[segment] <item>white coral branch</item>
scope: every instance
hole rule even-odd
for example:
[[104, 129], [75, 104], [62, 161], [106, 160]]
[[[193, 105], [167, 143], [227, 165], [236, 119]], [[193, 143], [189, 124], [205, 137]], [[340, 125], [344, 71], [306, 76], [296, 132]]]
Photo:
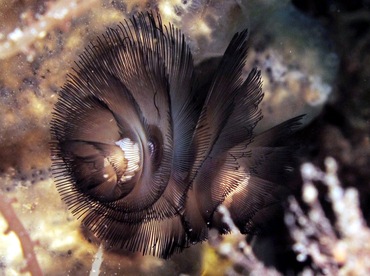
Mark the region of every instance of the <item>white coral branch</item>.
[[[301, 172], [303, 180], [303, 201], [308, 205], [309, 209], [306, 215], [302, 210], [298, 203], [293, 197], [289, 199], [290, 209], [286, 216], [286, 221], [292, 237], [295, 241], [294, 250], [298, 253], [297, 257], [298, 261], [304, 261], [308, 255], [311, 257], [315, 266], [319, 268], [323, 273], [333, 275], [368, 275], [370, 272], [370, 264], [369, 260], [370, 252], [370, 229], [367, 227], [360, 208], [358, 194], [357, 190], [353, 188], [343, 189], [340, 184], [337, 173], [337, 164], [333, 158], [328, 158], [325, 160], [326, 172], [323, 171], [308, 162], [301, 167]], [[329, 220], [326, 216], [318, 199], [318, 192], [313, 181], [326, 185], [328, 189], [328, 198], [331, 203], [336, 219], [336, 227], [332, 226]]]
[[227, 208], [221, 204], [217, 210], [222, 216], [222, 220], [228, 227], [230, 229], [231, 239], [229, 239], [233, 242], [226, 241], [224, 237], [220, 236], [217, 230], [212, 229], [209, 234], [209, 242], [211, 246], [215, 248], [220, 255], [224, 257], [229, 259], [233, 264], [241, 267], [247, 272], [251, 275], [258, 275], [275, 276], [280, 275], [276, 270], [272, 268], [268, 268], [259, 260], [257, 258], [253, 252], [251, 247], [246, 241], [245, 235], [242, 235], [239, 230], [234, 223]]

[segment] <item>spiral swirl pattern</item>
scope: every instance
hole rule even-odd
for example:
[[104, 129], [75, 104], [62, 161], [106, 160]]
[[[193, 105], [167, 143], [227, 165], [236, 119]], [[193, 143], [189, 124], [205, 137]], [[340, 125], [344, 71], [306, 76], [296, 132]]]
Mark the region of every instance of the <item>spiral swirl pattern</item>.
[[217, 228], [222, 234], [228, 231], [216, 209], [221, 204], [226, 205], [241, 232], [252, 231], [263, 218], [264, 208], [277, 201], [278, 187], [275, 183], [284, 166], [279, 164], [281, 156], [286, 156], [286, 148], [281, 144], [299, 124], [299, 117], [288, 121], [258, 136], [252, 131], [262, 116], [258, 106], [263, 97], [259, 70], [253, 69], [244, 81], [241, 76], [247, 52], [247, 31], [236, 33], [208, 85], [198, 85], [197, 79], [190, 51], [181, 32], [171, 25], [163, 25], [159, 16], [140, 14], [108, 31], [88, 46], [76, 64], [75, 70], [61, 90], [59, 100], [55, 106], [51, 123], [53, 172], [59, 192], [73, 213], [82, 218], [82, 224], [108, 247], [127, 249], [166, 258], [192, 244], [206, 239], [209, 227]]

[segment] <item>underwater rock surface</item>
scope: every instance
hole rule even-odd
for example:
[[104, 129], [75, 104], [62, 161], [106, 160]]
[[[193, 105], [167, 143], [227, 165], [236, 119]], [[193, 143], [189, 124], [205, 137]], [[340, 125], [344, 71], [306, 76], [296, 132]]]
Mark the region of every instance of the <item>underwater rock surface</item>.
[[[262, 70], [264, 98], [263, 105], [264, 118], [258, 126], [261, 131], [286, 119], [304, 113], [311, 114], [311, 118], [319, 113], [329, 94], [336, 68], [335, 56], [312, 27], [314, 23], [304, 18], [285, 1], [273, 6], [266, 6], [255, 1], [230, 2], [218, 1], [181, 1], [114, 1], [81, 0], [77, 1], [51, 1], [46, 3], [38, 1], [30, 1], [26, 3], [0, 1], [0, 18], [7, 18], [1, 23], [0, 46], [0, 154], [0, 191], [10, 198], [15, 198], [19, 201], [13, 204], [20, 219], [29, 231], [32, 239], [40, 242], [34, 249], [45, 274], [64, 275], [67, 270], [71, 273], [88, 274], [97, 248], [83, 239], [79, 231], [78, 222], [74, 219], [61, 201], [50, 176], [49, 131], [50, 113], [58, 97], [58, 92], [76, 58], [88, 43], [109, 26], [114, 26], [137, 11], [149, 9], [159, 9], [164, 23], [172, 22], [185, 33], [197, 63], [222, 55], [233, 34], [239, 30], [249, 27], [251, 32], [249, 56], [246, 71], [255, 65]], [[160, 276], [165, 268], [174, 273], [196, 274], [201, 268], [201, 245], [194, 249], [190, 249], [168, 262], [149, 257], [136, 256], [115, 262], [113, 258], [102, 266], [108, 271], [114, 271], [118, 267], [129, 274], [140, 263], [139, 270], [143, 273], [149, 271]], [[23, 258], [16, 237], [3, 234], [7, 224], [0, 215], [0, 253], [1, 272], [16, 273], [23, 267]], [[296, 32], [282, 32], [292, 25], [307, 31], [299, 37]], [[194, 270], [188, 271], [181, 266], [186, 258], [193, 262]], [[283, 14], [287, 9], [295, 16], [287, 18]], [[306, 45], [308, 36], [317, 42]], [[18, 252], [10, 254], [13, 247], [19, 248]]]
[[250, 13], [252, 50], [249, 55], [249, 62], [261, 68], [265, 95], [262, 105], [263, 114], [267, 120], [262, 120], [257, 127], [263, 129], [291, 116], [302, 114], [307, 114], [304, 120], [308, 123], [318, 116], [331, 95], [339, 64], [339, 60], [332, 43], [328, 37], [327, 31], [316, 21], [301, 13], [288, 1], [252, 1], [245, 1], [246, 8]]

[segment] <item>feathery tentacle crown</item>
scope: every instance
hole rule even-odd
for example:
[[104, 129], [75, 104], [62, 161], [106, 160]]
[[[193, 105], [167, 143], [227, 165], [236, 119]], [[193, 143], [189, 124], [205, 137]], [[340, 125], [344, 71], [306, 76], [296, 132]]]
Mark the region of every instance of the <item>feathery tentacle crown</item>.
[[159, 16], [140, 14], [114, 28], [108, 29], [106, 33], [89, 45], [76, 63], [77, 67], [61, 90], [59, 100], [55, 106], [51, 123], [53, 172], [59, 192], [73, 213], [82, 218], [82, 223], [108, 247], [128, 249], [165, 258], [189, 245], [207, 239], [208, 228], [215, 227], [223, 233], [228, 231], [216, 209], [221, 203], [228, 207], [236, 224], [245, 233], [254, 230], [263, 219], [267, 207], [278, 201], [279, 186], [275, 183], [284, 166], [279, 164], [281, 156], [286, 156], [286, 148], [281, 143], [299, 123], [299, 117], [286, 122], [256, 137], [253, 133], [254, 128], [262, 116], [258, 106], [263, 97], [261, 86], [260, 72], [254, 68], [245, 80], [240, 77], [247, 53], [247, 30], [234, 35], [206, 92], [197, 88], [191, 53], [180, 31], [171, 25], [163, 25]]

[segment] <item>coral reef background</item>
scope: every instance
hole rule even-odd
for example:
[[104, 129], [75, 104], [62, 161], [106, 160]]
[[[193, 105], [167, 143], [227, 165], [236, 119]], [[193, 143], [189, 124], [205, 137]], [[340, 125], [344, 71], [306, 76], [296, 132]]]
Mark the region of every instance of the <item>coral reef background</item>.
[[305, 13], [319, 21], [329, 30], [329, 37], [333, 42], [340, 61], [338, 76], [335, 83], [333, 96], [325, 107], [324, 111], [314, 123], [315, 132], [312, 137], [314, 138], [311, 144], [310, 160], [315, 160], [315, 164], [321, 164], [325, 156], [332, 156], [339, 162], [339, 177], [349, 186], [356, 187], [360, 193], [361, 205], [367, 222], [370, 221], [369, 205], [370, 201], [370, 169], [370, 112], [370, 71], [369, 67], [370, 61], [370, 54], [368, 50], [370, 46], [370, 2], [365, 0], [350, 1], [337, 1], [293, 1], [293, 4]]
[[[73, 62], [88, 43], [107, 28], [126, 18], [133, 12], [152, 8], [160, 10], [165, 22], [172, 22], [186, 32], [197, 62], [207, 67], [206, 61], [221, 54], [233, 33], [247, 26], [251, 31], [249, 66], [255, 65], [262, 69], [265, 93], [264, 112], [265, 118], [261, 125], [261, 129], [288, 117], [304, 113], [311, 114], [306, 130], [298, 135], [305, 146], [300, 155], [300, 162], [309, 161], [322, 168], [327, 155], [333, 157], [338, 162], [338, 175], [343, 185], [355, 187], [359, 192], [360, 204], [366, 223], [370, 223], [370, 81], [370, 4], [369, 0], [281, 1], [240, 1], [226, 6], [220, 1], [118, 1], [74, 0], [62, 1], [16, 0], [12, 1], [0, 0], [0, 191], [3, 203], [13, 207], [19, 221], [24, 225], [30, 236], [28, 250], [33, 250], [45, 275], [89, 274], [97, 248], [92, 241], [86, 240], [79, 230], [79, 223], [68, 211], [58, 196], [50, 174], [49, 139], [50, 113]], [[169, 261], [135, 255], [126, 257], [109, 254], [103, 262], [102, 271], [131, 274], [176, 275], [183, 273], [197, 276], [202, 272], [206, 275], [222, 275], [231, 262], [217, 256], [208, 248], [204, 254], [202, 245], [187, 250]], [[289, 231], [285, 228], [282, 214], [280, 231], [273, 233], [254, 251], [269, 264], [285, 272], [297, 272], [310, 262], [297, 261]], [[0, 274], [17, 275], [23, 268], [30, 272], [31, 266], [25, 263], [25, 249], [20, 246], [14, 227], [0, 214]], [[332, 223], [336, 222], [325, 198], [326, 187], [318, 186], [319, 198]], [[261, 256], [260, 252], [267, 248], [267, 256]], [[285, 253], [284, 258], [277, 257], [281, 252]]]

